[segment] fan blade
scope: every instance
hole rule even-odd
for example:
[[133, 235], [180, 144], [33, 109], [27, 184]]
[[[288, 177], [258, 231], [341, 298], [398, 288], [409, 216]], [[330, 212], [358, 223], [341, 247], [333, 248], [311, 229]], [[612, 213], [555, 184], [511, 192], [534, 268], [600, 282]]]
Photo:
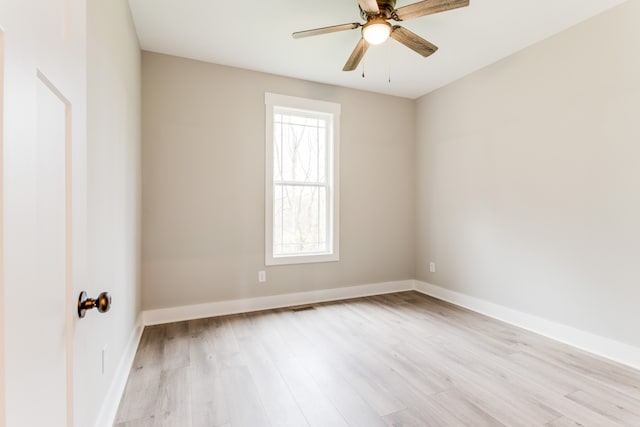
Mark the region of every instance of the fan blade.
[[419, 2], [395, 9], [393, 18], [397, 21], [401, 21], [441, 12], [462, 7], [465, 7], [469, 5], [469, 0], [426, 0]]
[[368, 48], [370, 44], [363, 38], [361, 38], [343, 68], [343, 71], [351, 71], [355, 70], [362, 59]]
[[397, 41], [418, 53], [424, 57], [426, 57], [434, 53], [439, 48], [412, 32], [400, 26], [394, 26], [390, 36]]
[[361, 9], [366, 12], [370, 14], [379, 14], [380, 12], [378, 5], [376, 0], [358, 0]]
[[294, 39], [312, 36], [331, 33], [346, 30], [356, 29], [362, 25], [359, 23], [350, 23], [348, 24], [344, 24], [326, 27], [303, 31], [298, 32], [294, 32], [292, 35]]

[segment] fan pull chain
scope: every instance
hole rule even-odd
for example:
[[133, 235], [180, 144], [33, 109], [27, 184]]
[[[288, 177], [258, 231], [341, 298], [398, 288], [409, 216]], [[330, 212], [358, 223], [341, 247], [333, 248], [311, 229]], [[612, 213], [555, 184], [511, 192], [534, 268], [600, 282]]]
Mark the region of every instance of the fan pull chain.
[[387, 43], [386, 48], [387, 57], [388, 65], [388, 83], [391, 84], [391, 66], [392, 62], [391, 57], [391, 50], [390, 45], [391, 44]]

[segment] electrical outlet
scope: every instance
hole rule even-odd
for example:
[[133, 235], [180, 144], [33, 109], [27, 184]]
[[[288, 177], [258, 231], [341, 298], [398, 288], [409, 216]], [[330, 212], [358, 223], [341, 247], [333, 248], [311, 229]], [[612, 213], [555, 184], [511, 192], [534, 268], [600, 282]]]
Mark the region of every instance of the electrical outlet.
[[104, 375], [106, 370], [106, 356], [107, 346], [104, 346], [101, 352], [101, 374]]
[[263, 270], [258, 272], [258, 280], [261, 284], [262, 283], [266, 282], [266, 271]]
[[429, 269], [431, 273], [435, 273], [436, 271], [436, 266], [435, 262], [430, 262], [429, 265]]

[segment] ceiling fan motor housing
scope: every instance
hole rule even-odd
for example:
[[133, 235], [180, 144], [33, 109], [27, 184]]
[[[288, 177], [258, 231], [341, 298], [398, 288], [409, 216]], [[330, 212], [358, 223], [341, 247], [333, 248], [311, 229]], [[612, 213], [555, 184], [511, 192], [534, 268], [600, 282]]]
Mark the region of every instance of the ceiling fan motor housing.
[[[382, 16], [385, 19], [391, 19], [393, 15], [393, 12], [395, 9], [396, 0], [377, 0], [378, 7], [380, 12], [378, 16]], [[363, 19], [367, 20], [370, 15], [371, 14], [365, 11], [360, 8], [361, 16]]]

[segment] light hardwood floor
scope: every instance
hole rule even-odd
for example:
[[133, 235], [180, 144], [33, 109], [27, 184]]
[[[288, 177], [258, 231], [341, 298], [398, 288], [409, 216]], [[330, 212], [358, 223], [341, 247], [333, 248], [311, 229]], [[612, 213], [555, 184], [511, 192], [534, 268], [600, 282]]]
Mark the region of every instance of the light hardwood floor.
[[640, 373], [545, 338], [415, 292], [395, 294], [313, 305], [312, 309], [298, 311], [284, 309], [153, 326], [145, 329], [117, 416], [116, 427], [163, 426], [323, 426], [552, 426], [640, 426]]

